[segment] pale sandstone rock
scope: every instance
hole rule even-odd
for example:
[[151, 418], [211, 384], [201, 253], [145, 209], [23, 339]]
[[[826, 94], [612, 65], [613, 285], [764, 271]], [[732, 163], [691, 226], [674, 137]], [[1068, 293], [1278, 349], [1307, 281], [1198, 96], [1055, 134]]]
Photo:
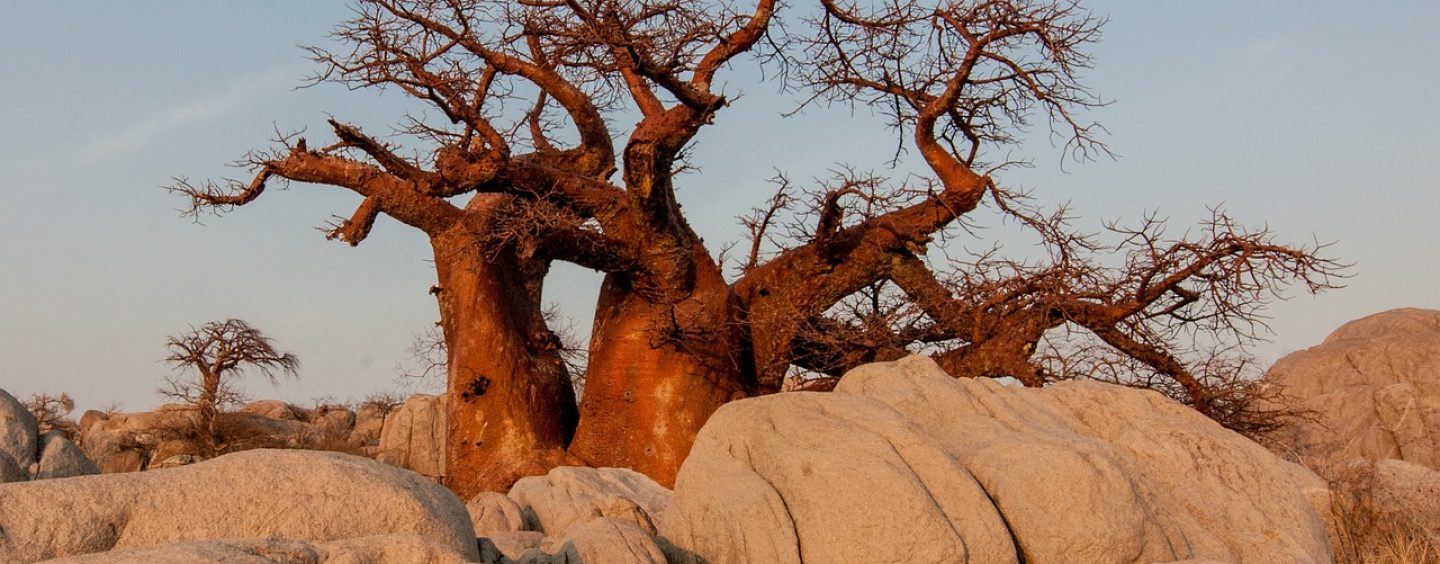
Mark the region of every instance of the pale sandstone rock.
[[[1261, 562], [1322, 562], [1330, 558], [1324, 520], [1305, 493], [1305, 488], [1324, 487], [1318, 477], [1298, 478], [1309, 473], [1187, 408], [1156, 393], [1086, 381], [1069, 381], [1039, 390], [1001, 387], [990, 380], [950, 380], [927, 359], [912, 357], [889, 367], [875, 365], [855, 371], [836, 389], [881, 400], [911, 418], [946, 445], [985, 484], [1026, 551], [1096, 561], [1121, 561], [1115, 557], [1142, 559], [1210, 559]], [[1094, 525], [1093, 515], [1107, 515], [1121, 536]], [[1037, 440], [1045, 446], [1033, 454], [1008, 446], [1035, 445]], [[1052, 449], [1071, 451], [1054, 457], [1043, 454]], [[1068, 508], [1059, 519], [1051, 507]], [[1115, 487], [1099, 498], [1082, 499]], [[998, 462], [1009, 456], [1015, 467]], [[1041, 485], [1058, 482], [1065, 487]]]
[[154, 469], [161, 468], [163, 462], [186, 457], [198, 457], [202, 449], [198, 442], [186, 439], [169, 439], [162, 440], [150, 449], [146, 469]]
[[1421, 465], [1393, 459], [1375, 461], [1361, 458], [1337, 464], [1330, 469], [1336, 482], [1341, 511], [1368, 521], [1387, 521], [1396, 527], [1412, 527], [1433, 536], [1440, 535], [1440, 472]]
[[95, 410], [87, 410], [80, 418], [78, 422], [79, 427], [82, 431], [87, 428], [96, 423], [109, 418], [107, 413]]
[[1265, 379], [1291, 397], [1291, 406], [1314, 413], [1315, 418], [1298, 421], [1289, 435], [1281, 437], [1285, 448], [1318, 465], [1355, 458], [1405, 460], [1433, 468], [1440, 468], [1440, 310], [1397, 309], [1349, 322], [1332, 333], [1321, 345], [1288, 355], [1273, 364]]
[[741, 563], [860, 562], [1017, 562], [1016, 551], [1002, 519], [972, 475], [908, 420], [878, 401], [847, 394], [796, 392], [733, 402], [719, 409], [702, 429], [677, 478], [675, 493], [661, 522], [661, 533], [673, 546], [673, 562]]
[[306, 564], [454, 564], [467, 562], [462, 556], [431, 540], [415, 535], [394, 534], [373, 536], [320, 543], [275, 538], [190, 541], [156, 547], [128, 549], [48, 561], [47, 564], [179, 564], [202, 563]]
[[667, 564], [666, 557], [652, 536], [631, 522], [601, 517], [573, 527], [564, 537], [545, 539], [537, 549], [532, 549], [523, 554], [519, 560], [523, 564], [558, 564], [581, 563], [630, 564]]
[[281, 562], [288, 564], [311, 564], [319, 561], [319, 554], [310, 543], [304, 541], [269, 538], [262, 539], [206, 540], [181, 542], [162, 546], [126, 549], [46, 560], [43, 564], [274, 564]]
[[544, 534], [536, 531], [510, 531], [512, 532], [494, 533], [478, 539], [480, 547], [480, 561], [488, 563], [506, 563], [518, 561], [530, 550], [538, 548], [545, 538]]
[[0, 452], [0, 484], [7, 483], [22, 482], [29, 480], [29, 474], [26, 470], [21, 468], [6, 454]]
[[1440, 533], [1440, 472], [1430, 468], [1398, 460], [1383, 460], [1375, 462], [1375, 494], [1377, 504], [1398, 514], [1411, 523], [1433, 534]]
[[1039, 390], [1008, 388], [988, 380], [954, 380], [922, 356], [858, 368], [845, 376], [834, 394], [789, 394], [734, 402], [720, 409], [703, 429], [678, 477], [675, 494], [661, 526], [674, 560], [720, 563], [756, 561], [1015, 562], [1021, 551], [1028, 562], [1162, 562], [1199, 558], [1239, 562], [1329, 562], [1331, 558], [1324, 522], [1302, 490], [1317, 483], [1255, 444], [1154, 393], [1082, 381]]
[[377, 460], [405, 468], [430, 477], [445, 477], [445, 453], [446, 429], [445, 396], [414, 395], [387, 415], [381, 433]]
[[203, 457], [197, 455], [187, 454], [179, 454], [171, 456], [149, 466], [148, 470], [157, 470], [190, 465], [199, 463], [204, 461]]
[[531, 476], [517, 480], [508, 495], [522, 507], [527, 529], [541, 531], [552, 537], [562, 536], [572, 527], [600, 517], [608, 517], [632, 522], [638, 527], [653, 533], [655, 529], [653, 521], [663, 514], [669, 501], [670, 491], [643, 474], [622, 468], [556, 467], [544, 476]]
[[0, 388], [0, 453], [8, 456], [15, 465], [22, 469], [28, 469], [36, 460], [38, 444], [38, 432], [37, 421], [25, 406], [13, 396]]
[[79, 445], [88, 457], [104, 473], [134, 472], [144, 469], [147, 463], [151, 462], [151, 455], [158, 445], [193, 427], [195, 415], [193, 411], [172, 410], [163, 412], [112, 413], [103, 418], [96, 418], [88, 425], [82, 427]]
[[312, 420], [311, 424], [324, 432], [337, 436], [348, 436], [356, 423], [356, 414], [344, 408], [324, 410]]
[[388, 410], [380, 405], [363, 405], [355, 414], [355, 421], [350, 434], [350, 442], [365, 447], [378, 447], [386, 415]]
[[237, 411], [281, 420], [300, 421], [301, 416], [297, 409], [289, 404], [278, 400], [258, 400], [246, 404]]
[[65, 437], [59, 435], [48, 437], [44, 442], [42, 453], [39, 458], [38, 467], [34, 479], [46, 479], [61, 478], [99, 474], [99, 469], [81, 450]]
[[465, 504], [477, 536], [482, 537], [497, 533], [519, 531], [524, 528], [525, 520], [521, 507], [512, 499], [506, 495], [495, 492], [481, 492]]
[[325, 541], [392, 533], [415, 533], [438, 543], [469, 559], [478, 557], [474, 533], [462, 503], [450, 491], [420, 476], [363, 458], [335, 453], [305, 451], [255, 450], [231, 454], [200, 464], [150, 472], [107, 475], [0, 485], [0, 531], [0, 562], [26, 562], [119, 549], [150, 547], [192, 540], [277, 536], [286, 538]]
[[468, 551], [461, 552], [448, 544], [415, 534], [388, 534], [326, 542], [317, 545], [321, 553], [319, 562], [327, 564], [457, 564], [479, 560], [473, 537]]
[[[90, 424], [82, 427], [79, 445], [103, 473], [132, 472], [153, 467], [163, 461], [182, 455], [197, 455], [202, 452], [199, 443], [193, 439], [197, 413], [186, 406], [164, 406], [163, 410], [134, 413], [112, 413], [103, 418], [92, 418]], [[220, 414], [217, 424], [232, 441], [231, 448], [294, 448], [299, 446], [301, 437], [312, 430], [312, 425], [296, 420], [276, 418], [249, 412], [241, 411]]]

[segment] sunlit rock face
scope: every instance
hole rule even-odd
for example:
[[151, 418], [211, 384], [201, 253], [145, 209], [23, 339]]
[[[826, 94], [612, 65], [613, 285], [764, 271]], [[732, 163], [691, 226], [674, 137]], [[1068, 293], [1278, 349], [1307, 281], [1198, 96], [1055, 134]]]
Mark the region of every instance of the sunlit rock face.
[[417, 474], [367, 459], [338, 453], [258, 449], [225, 455], [203, 463], [149, 472], [113, 474], [0, 485], [0, 562], [34, 562], [53, 558], [119, 550], [156, 547], [189, 541], [274, 537], [322, 542], [396, 533], [416, 534], [472, 562], [479, 557], [472, 524], [462, 502], [452, 492]]
[[99, 468], [62, 432], [55, 429], [41, 434], [36, 418], [25, 406], [4, 390], [0, 390], [0, 483], [8, 483], [89, 475], [99, 473]]
[[8, 458], [9, 464], [28, 474], [30, 466], [36, 462], [38, 439], [38, 427], [34, 416], [13, 396], [4, 390], [0, 390], [0, 457]]
[[555, 467], [545, 475], [522, 478], [514, 484], [508, 494], [480, 493], [467, 504], [480, 544], [483, 562], [568, 563], [581, 562], [641, 564], [666, 562], [655, 524], [665, 511], [672, 492], [643, 474], [624, 468]]
[[1338, 328], [1319, 345], [1279, 359], [1265, 377], [1289, 396], [1288, 404], [1308, 413], [1283, 440], [1287, 449], [1308, 460], [1341, 462], [1354, 458], [1403, 460], [1432, 468], [1440, 468], [1440, 311], [1408, 308], [1388, 311], [1352, 321]]
[[438, 480], [445, 476], [446, 406], [446, 395], [415, 395], [406, 400], [403, 404], [386, 415], [379, 435], [377, 459], [383, 462], [403, 467]]
[[683, 468], [659, 528], [672, 560], [696, 562], [1165, 562], [1200, 558], [1231, 562], [1330, 562], [1325, 520], [1310, 499], [1324, 500], [1325, 484], [1309, 472], [1157, 393], [1078, 380], [1038, 390], [1006, 387], [987, 380], [953, 380], [926, 358], [912, 357], [895, 362], [869, 365], [847, 373], [833, 394], [792, 393], [734, 402], [717, 412], [703, 430]]

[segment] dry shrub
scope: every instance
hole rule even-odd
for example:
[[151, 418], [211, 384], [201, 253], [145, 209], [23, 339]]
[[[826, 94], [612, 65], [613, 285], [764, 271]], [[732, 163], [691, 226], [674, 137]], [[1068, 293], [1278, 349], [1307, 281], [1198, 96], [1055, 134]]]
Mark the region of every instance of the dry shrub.
[[395, 408], [403, 404], [405, 400], [404, 396], [397, 392], [391, 391], [373, 393], [365, 397], [356, 407], [355, 412], [359, 412], [372, 409], [383, 415], [387, 414]]
[[317, 425], [308, 427], [297, 439], [296, 448], [310, 450], [336, 452], [368, 458], [372, 458], [365, 450], [363, 445], [351, 440], [349, 429], [339, 429]]
[[22, 404], [30, 411], [37, 421], [38, 432], [43, 434], [52, 431], [59, 431], [69, 440], [74, 441], [78, 438], [80, 431], [79, 424], [70, 417], [75, 407], [74, 400], [67, 394], [63, 392], [57, 395], [43, 394], [34, 394]]
[[[295, 448], [298, 442], [295, 437], [285, 434], [277, 434], [263, 425], [257, 424], [254, 415], [236, 412], [221, 412], [216, 414], [213, 426], [213, 435], [207, 438], [195, 410], [178, 412], [183, 415], [168, 419], [152, 430], [160, 442], [173, 441], [188, 443], [194, 447], [187, 452], [179, 452], [175, 454], [195, 454], [208, 459], [228, 453], [261, 448]], [[153, 459], [152, 463], [162, 462]]]
[[1337, 560], [1340, 564], [1416, 564], [1440, 562], [1440, 531], [1432, 530], [1420, 521], [1420, 516], [1403, 512], [1377, 499], [1374, 489], [1374, 465], [1359, 467], [1352, 465], [1328, 470], [1334, 476], [1329, 479], [1332, 495], [1332, 509], [1335, 519], [1337, 545], [1335, 549]]

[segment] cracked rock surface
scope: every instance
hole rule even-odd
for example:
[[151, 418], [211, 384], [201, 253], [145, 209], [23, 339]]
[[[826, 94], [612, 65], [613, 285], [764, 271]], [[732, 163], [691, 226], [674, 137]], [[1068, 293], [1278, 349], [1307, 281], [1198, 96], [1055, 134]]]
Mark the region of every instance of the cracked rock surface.
[[707, 562], [1163, 562], [1191, 560], [1238, 562], [1331, 562], [1323, 518], [1305, 494], [1324, 485], [1316, 476], [1157, 393], [1089, 382], [1070, 382], [1042, 389], [1008, 388], [990, 380], [955, 380], [922, 356], [897, 361], [864, 366], [847, 374], [833, 393], [791, 393], [734, 402], [720, 409], [703, 429], [682, 470], [659, 528], [672, 561]]
[[1319, 345], [1287, 355], [1272, 366], [1265, 379], [1281, 387], [1294, 406], [1314, 414], [1310, 420], [1301, 421], [1284, 440], [1288, 448], [1307, 457], [1335, 461], [1362, 458], [1372, 460], [1397, 459], [1440, 470], [1440, 311], [1408, 308], [1374, 314], [1342, 325]]

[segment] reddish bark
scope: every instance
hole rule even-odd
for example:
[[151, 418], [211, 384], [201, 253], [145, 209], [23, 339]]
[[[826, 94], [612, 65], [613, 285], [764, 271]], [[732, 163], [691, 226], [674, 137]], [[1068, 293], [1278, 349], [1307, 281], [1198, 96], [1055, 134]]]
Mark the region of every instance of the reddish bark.
[[494, 195], [478, 195], [466, 209], [473, 213], [467, 220], [431, 238], [439, 283], [435, 288], [448, 355], [448, 428], [446, 485], [465, 498], [481, 491], [504, 491], [519, 477], [541, 473], [565, 461], [564, 450], [573, 434], [577, 418], [574, 396], [565, 365], [559, 355], [558, 341], [544, 323], [541, 300], [541, 284], [547, 265], [538, 259], [521, 259], [511, 246], [487, 247], [484, 225], [506, 197]]
[[742, 348], [733, 315], [735, 303], [718, 269], [697, 244], [694, 286], [688, 297], [672, 304], [652, 302], [634, 290], [632, 279], [615, 273], [605, 279], [597, 309], [580, 424], [569, 451], [589, 465], [630, 467], [670, 487], [699, 430], [713, 411], [727, 402], [746, 395], [747, 387], [738, 352]]

